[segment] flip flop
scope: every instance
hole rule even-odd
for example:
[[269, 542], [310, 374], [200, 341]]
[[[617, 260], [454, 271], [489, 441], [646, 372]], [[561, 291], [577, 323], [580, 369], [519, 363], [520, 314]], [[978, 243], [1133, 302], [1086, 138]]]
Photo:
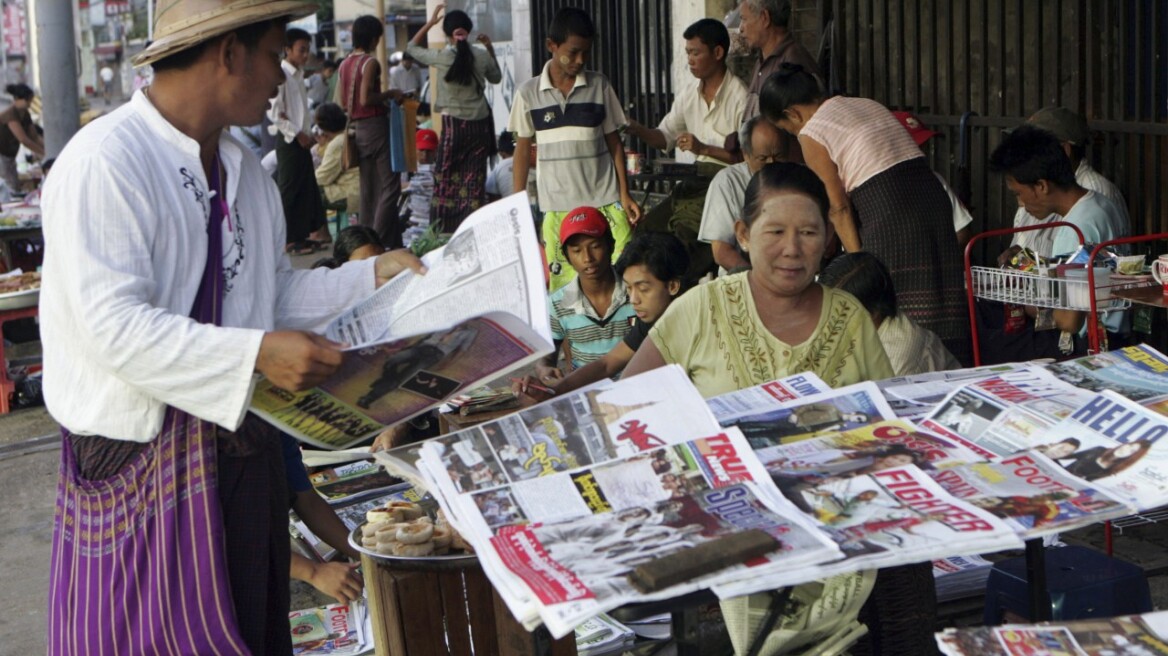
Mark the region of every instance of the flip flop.
[[306, 241], [287, 244], [285, 250], [286, 253], [292, 255], [310, 255], [316, 252], [316, 249], [309, 243]]

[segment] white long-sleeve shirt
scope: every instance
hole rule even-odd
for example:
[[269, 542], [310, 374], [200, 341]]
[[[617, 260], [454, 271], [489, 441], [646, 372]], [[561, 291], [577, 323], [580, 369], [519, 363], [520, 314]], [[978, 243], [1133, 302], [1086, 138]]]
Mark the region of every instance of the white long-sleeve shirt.
[[199, 145], [165, 120], [139, 90], [127, 105], [85, 127], [67, 144], [45, 186], [42, 206], [46, 249], [40, 307], [46, 404], [55, 419], [72, 432], [147, 442], [159, 433], [168, 404], [231, 430], [241, 424], [252, 392], [256, 362], [263, 334], [276, 328], [318, 330], [339, 312], [370, 293], [375, 285], [372, 259], [336, 269], [293, 270], [284, 252], [285, 226], [278, 190], [252, 153], [224, 132], [220, 138], [219, 153], [226, 175], [226, 197], [231, 213], [222, 226], [226, 285], [221, 327], [197, 323], [189, 317], [206, 263], [206, 227], [210, 212], [208, 186], [199, 157]]
[[270, 101], [268, 117], [272, 124], [268, 131], [273, 135], [282, 135], [286, 143], [295, 142], [297, 134], [302, 133], [307, 135], [311, 133], [312, 118], [308, 109], [308, 93], [302, 71], [285, 60], [280, 63], [286, 77], [285, 83], [280, 86], [277, 96]]

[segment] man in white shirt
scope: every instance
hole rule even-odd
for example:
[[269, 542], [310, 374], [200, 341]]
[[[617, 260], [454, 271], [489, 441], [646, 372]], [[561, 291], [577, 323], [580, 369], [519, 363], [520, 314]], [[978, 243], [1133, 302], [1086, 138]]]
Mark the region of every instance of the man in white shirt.
[[706, 195], [712, 177], [736, 157], [723, 147], [727, 135], [737, 132], [748, 97], [747, 86], [727, 70], [726, 58], [730, 45], [729, 33], [721, 22], [706, 17], [688, 27], [683, 34], [689, 70], [696, 79], [695, 83], [680, 90], [668, 114], [662, 119], [657, 128], [649, 128], [633, 120], [629, 122], [628, 133], [655, 148], [666, 150], [676, 147], [679, 152], [691, 153], [697, 160], [700, 179], [674, 184], [673, 193], [674, 211], [669, 220], [669, 230], [685, 244], [691, 262], [687, 278], [692, 280], [712, 270], [715, 259], [710, 249], [698, 237]]
[[[992, 154], [990, 160], [991, 170], [1005, 174], [1007, 187], [1017, 196], [1019, 205], [1032, 216], [1060, 216], [1058, 220], [1070, 223], [1078, 228], [1086, 244], [1096, 244], [1127, 236], [1130, 230], [1127, 215], [1108, 197], [1084, 188], [1076, 182], [1070, 160], [1058, 138], [1049, 131], [1030, 125], [1023, 125], [1006, 136]], [[1053, 233], [1048, 251], [1039, 255], [1045, 256], [1064, 256], [1076, 251], [1080, 247], [1078, 235], [1071, 228], [1059, 227], [1048, 231]], [[1083, 326], [1086, 312], [1070, 310], [1055, 310], [1054, 315], [1055, 325], [1062, 331], [1077, 334]], [[1112, 312], [1107, 315], [1105, 322], [1110, 338], [1120, 340], [1126, 313]]]
[[310, 135], [312, 123], [303, 71], [310, 54], [311, 37], [306, 31], [291, 27], [285, 34], [285, 55], [281, 66], [287, 79], [270, 105], [268, 116], [272, 124], [268, 131], [276, 137], [277, 170], [276, 174], [287, 226], [287, 251], [294, 254], [309, 254], [321, 248], [327, 239], [310, 240], [312, 234], [326, 227], [323, 203], [317, 183], [310, 150], [315, 141]]
[[749, 266], [749, 262], [739, 250], [733, 224], [741, 218], [747, 185], [754, 174], [768, 163], [778, 161], [782, 144], [778, 128], [758, 115], [747, 120], [740, 128], [738, 140], [741, 144], [745, 161], [726, 167], [715, 175], [706, 196], [698, 239], [711, 244], [714, 260], [719, 266], [719, 275]]
[[413, 57], [408, 53], [402, 51], [400, 63], [390, 69], [389, 76], [390, 88], [399, 90], [406, 94], [417, 94], [421, 88], [423, 82], [421, 69], [417, 66]]
[[[1027, 123], [1051, 133], [1059, 140], [1061, 147], [1070, 159], [1076, 183], [1082, 188], [1105, 196], [1112, 201], [1120, 213], [1119, 221], [1124, 227], [1131, 226], [1125, 200], [1118, 187], [1089, 165], [1086, 159], [1086, 150], [1091, 134], [1088, 122], [1082, 116], [1063, 107], [1043, 108], [1027, 119]], [[1029, 248], [1039, 255], [1049, 257], [1058, 253], [1052, 250], [1056, 230], [1046, 229], [1014, 234], [1014, 246], [1002, 256], [1004, 261], [1010, 259], [1023, 247]], [[1058, 214], [1037, 218], [1029, 213], [1025, 207], [1019, 206], [1014, 219], [1014, 227], [1018, 228], [1063, 220]]]
[[[285, 21], [315, 12], [315, 4], [259, 0], [244, 10], [206, 11], [207, 3], [161, 0], [155, 41], [135, 58], [135, 65], [154, 65], [155, 81], [110, 115], [83, 128], [64, 148], [44, 189], [46, 258], [40, 309], [46, 405], [65, 431], [48, 612], [50, 653], [289, 653], [287, 495], [280, 436], [247, 410], [257, 372], [291, 392], [313, 388], [338, 370], [341, 347], [315, 334], [335, 315], [408, 266], [420, 270], [420, 262], [401, 251], [334, 269], [293, 270], [283, 251], [284, 225], [278, 192], [253, 155], [225, 132], [228, 125], [256, 125], [285, 78], [280, 63]], [[96, 488], [118, 513], [109, 512], [111, 540], [98, 550], [71, 526], [103, 505], [67, 493], [79, 480], [104, 482]], [[194, 453], [175, 449], [178, 424], [198, 427], [193, 434], [211, 447]], [[198, 513], [166, 526], [168, 532], [142, 533], [177, 507], [194, 512], [190, 499], [202, 500]], [[184, 606], [165, 611], [142, 600], [162, 596]], [[133, 473], [152, 471], [159, 477], [149, 496], [135, 493], [152, 482]], [[164, 571], [147, 566], [172, 561], [177, 552], [184, 566]], [[218, 321], [207, 321], [206, 307], [217, 308]]]

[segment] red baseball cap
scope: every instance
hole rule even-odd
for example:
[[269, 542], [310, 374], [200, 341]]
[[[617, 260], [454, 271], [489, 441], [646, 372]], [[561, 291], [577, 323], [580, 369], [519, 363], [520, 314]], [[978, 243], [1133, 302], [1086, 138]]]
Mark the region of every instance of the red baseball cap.
[[595, 207], [583, 206], [569, 211], [563, 220], [560, 229], [560, 242], [563, 246], [571, 237], [580, 234], [596, 237], [600, 237], [608, 233], [610, 229], [607, 219]]
[[438, 135], [434, 130], [428, 129], [419, 129], [416, 134], [416, 146], [417, 150], [436, 150], [438, 146]]
[[927, 141], [940, 133], [929, 129], [923, 125], [918, 118], [909, 112], [905, 111], [893, 111], [892, 113], [905, 128], [918, 146], [922, 145]]

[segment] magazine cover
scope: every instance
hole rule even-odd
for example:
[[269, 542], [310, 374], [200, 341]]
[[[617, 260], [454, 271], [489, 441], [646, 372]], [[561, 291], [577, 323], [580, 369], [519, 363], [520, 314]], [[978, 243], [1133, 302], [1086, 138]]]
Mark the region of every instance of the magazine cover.
[[1033, 447], [1045, 454], [1074, 476], [1109, 493], [1141, 511], [1168, 504], [1168, 480], [1163, 473], [1168, 470], [1168, 417], [1153, 412], [1111, 391], [1105, 391], [1068, 417], [1036, 437]]
[[958, 544], [963, 551], [988, 552], [1020, 547], [1022, 543], [1007, 524], [986, 511], [952, 497], [918, 468], [910, 465], [840, 478], [825, 479], [817, 485], [779, 485], [780, 490], [797, 507], [818, 522], [835, 540], [846, 557], [857, 561], [834, 566], [837, 571], [848, 571], [863, 567], [880, 567], [924, 561], [951, 555]]
[[1134, 510], [1124, 502], [1089, 484], [1068, 474], [1055, 463], [1036, 451], [1015, 454], [994, 462], [983, 462], [959, 466], [931, 473], [934, 480], [948, 492], [1005, 520], [1024, 538], [1029, 539], [1072, 529], [1129, 514]]
[[336, 604], [304, 610], [293, 611], [289, 614], [294, 656], [350, 656], [365, 653], [373, 649], [373, 637], [367, 625], [368, 613], [364, 603], [358, 601], [351, 604]]
[[820, 434], [845, 431], [895, 418], [895, 414], [884, 399], [874, 383], [866, 382], [782, 403], [775, 402], [770, 409], [761, 413], [736, 417], [722, 422], [724, 426], [735, 426], [744, 433], [752, 447], [756, 450], [809, 438]]
[[325, 330], [329, 339], [349, 345], [339, 371], [319, 387], [294, 394], [261, 379], [253, 393], [251, 411], [297, 439], [325, 449], [343, 449], [375, 435], [385, 426], [395, 424], [437, 406], [458, 393], [483, 384], [507, 372], [532, 363], [553, 350], [539, 250], [526, 194], [520, 193], [482, 207], [465, 220], [447, 245], [424, 256], [428, 272], [422, 276], [406, 270], [342, 315]]

